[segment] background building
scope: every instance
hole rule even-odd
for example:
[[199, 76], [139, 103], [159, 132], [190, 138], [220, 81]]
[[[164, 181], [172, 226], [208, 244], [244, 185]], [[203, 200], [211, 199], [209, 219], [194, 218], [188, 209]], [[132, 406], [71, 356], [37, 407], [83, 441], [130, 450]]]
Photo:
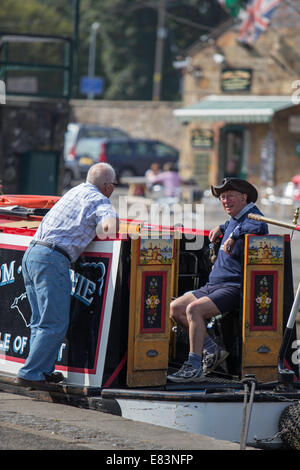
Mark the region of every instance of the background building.
[[298, 11], [284, 2], [280, 3], [273, 15], [266, 31], [250, 44], [245, 44], [239, 40], [240, 26], [231, 21], [214, 31], [214, 33], [193, 45], [186, 51], [185, 66], [183, 73], [183, 107], [173, 112], [184, 126], [181, 160], [182, 173], [186, 177], [194, 177], [203, 189], [222, 180], [225, 176], [235, 176], [245, 178], [259, 186], [273, 186], [290, 180], [295, 174], [300, 172], [300, 158], [299, 154], [300, 134], [300, 59], [297, 44], [300, 25], [300, 1], [293, 2]]

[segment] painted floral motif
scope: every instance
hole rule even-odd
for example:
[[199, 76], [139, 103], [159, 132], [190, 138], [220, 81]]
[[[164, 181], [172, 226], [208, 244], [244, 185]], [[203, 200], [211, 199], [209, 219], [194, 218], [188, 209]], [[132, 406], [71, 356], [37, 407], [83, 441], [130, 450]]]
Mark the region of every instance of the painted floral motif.
[[258, 308], [258, 318], [261, 323], [264, 324], [267, 322], [269, 313], [270, 313], [270, 308], [272, 301], [272, 300], [269, 296], [268, 282], [266, 277], [265, 276], [260, 280], [259, 287], [259, 294], [256, 298], [255, 300], [257, 304]]
[[146, 307], [146, 317], [147, 323], [152, 326], [155, 322], [156, 318], [158, 314], [158, 309], [160, 304], [160, 300], [158, 294], [158, 282], [157, 278], [154, 277], [150, 279], [149, 288], [145, 301]]

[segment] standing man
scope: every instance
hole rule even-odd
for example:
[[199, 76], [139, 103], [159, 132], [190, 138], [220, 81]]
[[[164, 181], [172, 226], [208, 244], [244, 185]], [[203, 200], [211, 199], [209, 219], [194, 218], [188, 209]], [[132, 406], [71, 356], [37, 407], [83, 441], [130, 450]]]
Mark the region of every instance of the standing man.
[[[200, 380], [205, 371], [213, 370], [228, 357], [228, 352], [219, 348], [207, 334], [205, 321], [213, 317], [222, 314], [235, 308], [239, 307], [241, 294], [241, 267], [244, 238], [244, 234], [268, 234], [267, 224], [247, 218], [249, 213], [262, 214], [255, 205], [258, 196], [256, 188], [247, 181], [236, 178], [225, 178], [220, 186], [211, 187], [213, 195], [219, 199], [226, 213], [230, 216], [230, 220], [223, 225], [218, 226], [210, 232], [209, 239], [212, 243], [216, 243], [222, 235], [222, 240], [217, 259], [209, 277], [208, 283], [194, 292], [187, 293], [173, 301], [170, 306], [170, 315], [183, 329], [187, 330], [189, 334], [190, 350], [188, 359], [178, 371], [168, 376], [168, 380], [175, 382], [187, 382]], [[205, 349], [205, 361], [201, 360]]]
[[43, 219], [23, 258], [22, 269], [27, 296], [31, 307], [32, 314], [30, 324], [31, 333], [30, 340], [30, 351], [24, 366], [19, 370], [16, 383], [36, 389], [51, 390], [51, 382], [57, 383], [63, 380], [63, 374], [54, 371], [57, 355], [68, 328], [71, 291], [71, 281], [69, 271], [70, 263], [75, 262], [88, 245], [96, 236], [103, 237], [116, 234], [119, 227], [119, 219], [109, 200], [116, 184], [116, 177], [114, 169], [106, 163], [98, 163], [90, 167], [85, 182], [71, 189], [56, 203]]

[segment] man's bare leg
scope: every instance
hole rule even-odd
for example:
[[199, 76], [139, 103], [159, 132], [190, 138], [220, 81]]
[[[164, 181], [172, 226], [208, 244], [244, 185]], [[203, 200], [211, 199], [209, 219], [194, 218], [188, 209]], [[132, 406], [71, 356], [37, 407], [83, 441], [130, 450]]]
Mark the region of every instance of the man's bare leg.
[[205, 338], [207, 334], [205, 321], [221, 313], [217, 307], [212, 300], [207, 297], [203, 297], [195, 300], [188, 305], [186, 311], [186, 315], [189, 327], [189, 332], [190, 352], [195, 354], [202, 355], [203, 346]]
[[185, 382], [202, 380], [201, 379], [203, 375], [202, 360], [202, 354], [204, 341], [207, 334], [205, 321], [210, 318], [219, 314], [220, 312], [216, 305], [207, 296], [200, 299], [195, 298], [194, 294], [187, 294], [173, 301], [170, 310], [170, 315], [173, 318], [185, 328], [188, 326], [190, 346], [190, 352], [187, 360], [178, 371], [168, 376], [168, 380], [175, 382]]
[[[203, 314], [204, 320], [203, 322], [199, 319], [201, 331], [204, 332], [204, 336], [200, 333], [201, 337], [200, 340], [199, 347], [194, 346], [197, 339], [192, 339], [192, 343], [190, 343], [190, 348], [193, 348], [189, 351], [199, 354], [201, 354], [196, 352], [200, 350], [202, 351], [206, 336], [208, 336], [205, 324], [205, 320], [221, 313], [216, 306], [208, 297], [204, 297], [198, 300], [192, 293], [188, 293], [176, 299], [171, 303], [170, 308], [170, 317], [177, 323], [188, 333], [190, 338], [189, 323], [187, 316], [187, 312], [191, 312], [189, 316], [193, 316], [193, 311], [197, 312], [199, 309], [200, 315], [203, 308], [204, 310]], [[194, 333], [196, 327], [192, 326], [192, 337], [198, 333]], [[197, 322], [197, 317], [195, 321]]]
[[178, 298], [171, 302], [170, 307], [170, 318], [172, 319], [181, 326], [184, 330], [188, 332], [189, 328], [186, 312], [188, 305], [196, 300], [196, 297], [191, 293], [187, 293]]

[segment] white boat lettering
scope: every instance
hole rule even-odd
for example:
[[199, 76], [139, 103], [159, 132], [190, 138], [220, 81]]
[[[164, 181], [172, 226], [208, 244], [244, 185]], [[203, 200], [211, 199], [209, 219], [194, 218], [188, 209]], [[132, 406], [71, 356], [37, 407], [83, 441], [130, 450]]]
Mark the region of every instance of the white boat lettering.
[[9, 349], [10, 342], [11, 338], [11, 334], [7, 333], [4, 334], [2, 340], [2, 334], [0, 331], [0, 350], [4, 351], [8, 351]]
[[0, 286], [2, 286], [15, 282], [14, 271], [15, 260], [10, 262], [9, 267], [7, 263], [2, 264], [0, 270]]
[[[88, 306], [92, 304], [97, 287], [97, 283], [89, 279], [83, 275], [78, 273], [73, 270], [70, 270], [70, 275], [72, 283], [72, 287], [71, 294], [81, 302]], [[97, 281], [99, 283], [98, 294], [101, 297], [105, 273], [106, 272], [105, 267], [103, 263], [98, 263], [96, 267], [101, 269], [101, 273]]]
[[24, 351], [28, 341], [28, 337], [26, 336], [17, 336], [13, 339], [11, 334], [9, 333], [4, 333], [0, 332], [0, 350], [5, 352], [9, 351], [10, 346], [12, 343], [12, 348], [14, 352], [19, 354], [22, 355]]

